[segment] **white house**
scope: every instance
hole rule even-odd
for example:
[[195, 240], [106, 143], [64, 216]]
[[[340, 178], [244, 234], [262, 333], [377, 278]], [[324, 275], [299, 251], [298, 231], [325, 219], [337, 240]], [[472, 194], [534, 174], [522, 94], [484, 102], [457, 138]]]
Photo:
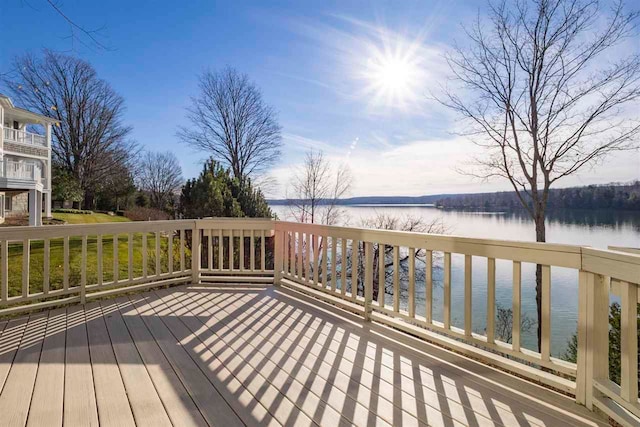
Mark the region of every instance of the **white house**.
[[7, 96], [0, 94], [0, 223], [5, 222], [4, 218], [29, 215], [29, 225], [41, 225], [43, 213], [46, 217], [51, 217], [51, 128], [57, 121], [48, 117], [14, 106], [11, 100]]

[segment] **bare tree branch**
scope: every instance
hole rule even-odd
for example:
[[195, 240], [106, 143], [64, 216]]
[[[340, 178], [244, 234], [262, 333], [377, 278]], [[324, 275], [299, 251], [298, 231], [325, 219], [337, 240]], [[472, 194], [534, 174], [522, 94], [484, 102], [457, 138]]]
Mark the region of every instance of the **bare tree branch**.
[[[465, 48], [458, 47], [447, 57], [457, 88], [446, 88], [440, 102], [458, 112], [467, 122], [470, 129], [464, 133], [476, 144], [486, 149], [488, 155], [477, 160], [479, 169], [471, 173], [482, 178], [503, 177], [510, 182], [520, 201], [536, 224], [536, 241], [546, 241], [545, 219], [550, 186], [617, 151], [635, 149], [640, 131], [640, 119], [637, 114], [640, 97], [640, 54], [637, 50], [621, 55], [613, 50], [620, 47], [622, 42], [636, 35], [640, 16], [638, 11], [626, 12], [622, 1], [614, 3], [610, 14], [605, 14], [597, 0], [518, 0], [513, 2], [490, 3], [488, 20], [478, 19], [466, 32], [469, 43]], [[540, 299], [541, 267], [537, 266], [537, 298], [539, 319], [541, 314]], [[624, 56], [617, 61], [610, 58], [615, 55]], [[538, 333], [540, 343], [540, 321]]]
[[293, 175], [289, 188], [287, 200], [291, 215], [299, 222], [318, 223], [329, 225], [339, 223], [344, 213], [339, 203], [340, 199], [345, 197], [351, 189], [352, 179], [350, 171], [346, 165], [341, 164], [333, 168], [322, 152], [310, 150], [306, 155], [303, 165]]
[[236, 178], [255, 178], [267, 170], [280, 157], [281, 137], [281, 128], [277, 121], [276, 111], [264, 103], [261, 92], [249, 79], [247, 75], [239, 73], [231, 68], [227, 68], [218, 73], [206, 72], [200, 76], [199, 86], [200, 94], [191, 100], [191, 105], [187, 110], [187, 117], [192, 126], [179, 128], [177, 135], [186, 144], [211, 155], [225, 166], [230, 168]]
[[122, 164], [130, 165], [138, 152], [138, 144], [128, 139], [132, 128], [121, 123], [125, 108], [123, 98], [114, 91], [107, 82], [99, 78], [90, 64], [77, 58], [45, 50], [42, 57], [27, 55], [14, 59], [14, 67], [17, 71], [15, 78], [6, 78], [2, 80], [12, 97], [20, 106], [61, 121], [59, 126], [54, 126], [52, 130], [53, 137], [52, 152], [54, 162], [67, 171], [79, 182], [85, 193], [84, 202], [85, 208], [92, 208], [94, 192], [102, 182]]
[[151, 207], [163, 210], [167, 210], [170, 206], [175, 196], [179, 191], [183, 182], [182, 171], [177, 158], [173, 152], [148, 152], [143, 155], [138, 168], [138, 184], [141, 189], [149, 194]]

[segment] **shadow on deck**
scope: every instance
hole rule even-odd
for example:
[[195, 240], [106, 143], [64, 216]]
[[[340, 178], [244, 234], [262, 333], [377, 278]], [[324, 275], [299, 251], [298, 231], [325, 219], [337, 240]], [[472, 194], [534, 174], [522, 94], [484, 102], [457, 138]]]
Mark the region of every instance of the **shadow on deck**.
[[285, 288], [265, 286], [184, 286], [34, 314], [0, 323], [0, 415], [3, 425], [222, 425], [229, 427], [236, 425], [432, 425], [436, 426], [485, 425], [523, 426], [598, 425], [602, 420], [564, 396], [379, 325], [373, 324]]

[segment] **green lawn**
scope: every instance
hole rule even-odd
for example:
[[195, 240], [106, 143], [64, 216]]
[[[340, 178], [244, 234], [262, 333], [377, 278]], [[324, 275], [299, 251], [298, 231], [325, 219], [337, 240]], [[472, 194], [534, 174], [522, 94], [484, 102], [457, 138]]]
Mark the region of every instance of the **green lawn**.
[[[98, 261], [102, 261], [103, 271], [103, 282], [113, 281], [113, 235], [102, 235], [102, 260], [97, 257], [98, 245], [97, 236], [88, 236], [87, 247], [87, 284], [97, 284]], [[44, 241], [33, 240], [31, 244], [29, 271], [29, 293], [42, 292], [44, 267]], [[11, 243], [9, 247], [9, 259], [8, 272], [9, 296], [17, 296], [21, 294], [22, 278], [23, 243]], [[63, 288], [64, 239], [50, 239], [50, 260], [49, 273], [51, 290]], [[80, 285], [81, 271], [82, 239], [72, 237], [69, 241], [69, 286]], [[61, 214], [57, 213], [53, 216], [73, 224], [90, 223], [119, 222], [128, 221], [127, 218], [102, 214]], [[128, 234], [120, 234], [117, 239], [118, 257], [118, 276], [120, 280], [128, 279]], [[133, 233], [133, 258], [132, 269], [134, 278], [142, 276], [142, 233]], [[156, 264], [155, 233], [147, 233], [148, 275], [155, 274]], [[160, 269], [162, 273], [168, 272], [169, 266], [168, 241], [170, 236], [160, 235]], [[174, 270], [178, 270], [180, 265], [179, 236], [173, 236], [173, 260]], [[185, 249], [185, 269], [190, 265], [190, 252]]]
[[113, 216], [101, 213], [85, 214], [56, 213], [53, 213], [53, 217], [59, 220], [63, 220], [69, 224], [84, 224], [116, 222], [129, 222], [130, 220], [123, 216]]

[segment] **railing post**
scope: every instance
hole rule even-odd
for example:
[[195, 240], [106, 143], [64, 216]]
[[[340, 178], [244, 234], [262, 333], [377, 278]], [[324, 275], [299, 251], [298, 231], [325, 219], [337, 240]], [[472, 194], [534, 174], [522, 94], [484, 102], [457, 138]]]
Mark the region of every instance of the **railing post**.
[[275, 232], [274, 237], [275, 241], [274, 242], [274, 275], [273, 284], [277, 286], [279, 285], [282, 278], [283, 266], [284, 240], [284, 231], [279, 229], [274, 221], [274, 228]]
[[609, 321], [608, 317], [609, 307], [609, 286], [604, 276], [580, 270], [579, 298], [578, 343], [577, 383], [576, 400], [580, 403], [584, 403], [589, 409], [593, 409], [594, 396], [598, 393], [594, 388], [594, 381], [608, 379], [608, 339]]
[[192, 284], [199, 284], [200, 280], [201, 253], [200, 242], [200, 229], [198, 226], [198, 222], [194, 220], [194, 224], [192, 232], [192, 255], [191, 260], [192, 280]]
[[365, 264], [364, 285], [364, 318], [366, 322], [371, 320], [373, 292], [373, 242], [364, 242], [365, 258], [364, 266]]

